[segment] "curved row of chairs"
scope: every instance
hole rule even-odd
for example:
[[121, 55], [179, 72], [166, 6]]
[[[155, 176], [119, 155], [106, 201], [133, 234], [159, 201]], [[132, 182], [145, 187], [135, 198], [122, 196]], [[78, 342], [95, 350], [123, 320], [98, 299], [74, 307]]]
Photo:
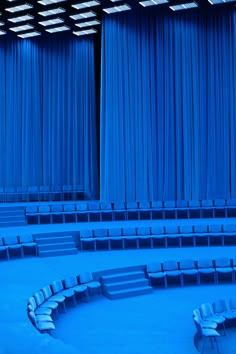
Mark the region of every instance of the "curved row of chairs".
[[42, 333], [46, 332], [50, 333], [55, 327], [54, 319], [57, 319], [60, 312], [66, 312], [67, 305], [71, 304], [75, 307], [79, 300], [83, 299], [88, 302], [91, 296], [97, 294], [101, 295], [101, 285], [99, 281], [94, 280], [92, 272], [84, 272], [77, 276], [71, 276], [63, 280], [57, 280], [46, 286], [41, 289], [29, 298], [27, 305], [27, 311], [29, 318], [36, 329]]
[[72, 200], [83, 199], [84, 196], [83, 187], [82, 185], [51, 185], [53, 186], [45, 185], [35, 185], [33, 186], [12, 186], [0, 187], [0, 202], [5, 202], [38, 201], [53, 201]]
[[199, 350], [199, 343], [202, 338], [203, 340], [201, 352], [203, 354], [207, 343], [206, 339], [209, 339], [212, 347], [214, 343], [218, 354], [219, 350], [218, 344], [216, 339], [220, 336], [219, 329], [223, 329], [223, 334], [226, 335], [226, 327], [231, 326], [236, 324], [236, 297], [230, 298], [228, 302], [223, 299], [218, 300], [212, 303], [205, 303], [201, 304], [200, 308], [194, 309], [192, 314], [194, 323], [196, 327], [198, 337], [196, 343]]
[[216, 200], [195, 200], [187, 201], [183, 200], [175, 201], [155, 201], [151, 202], [147, 201], [139, 202], [111, 202], [95, 201], [81, 202], [74, 204], [65, 204], [30, 206], [26, 208], [26, 214], [28, 222], [32, 224], [51, 223], [76, 222], [103, 221], [122, 220], [167, 219], [217, 217], [225, 217], [236, 216], [236, 200], [228, 200], [218, 199]]
[[178, 262], [173, 260], [162, 262], [164, 263], [158, 262], [151, 263], [146, 265], [146, 271], [149, 282], [151, 286], [158, 286], [163, 285], [166, 289], [169, 284], [177, 283], [182, 286], [188, 283], [199, 285], [202, 283], [211, 282], [209, 283], [217, 284], [221, 282], [227, 282], [236, 283], [236, 258], [230, 259], [226, 257], [221, 257], [213, 260], [209, 259], [201, 259], [197, 261], [190, 259], [182, 260]]
[[18, 256], [23, 257], [26, 255], [37, 255], [37, 246], [32, 234], [23, 234], [19, 236], [18, 236], [9, 235], [9, 236], [0, 237], [0, 259], [8, 259], [12, 256]]
[[130, 227], [105, 229], [86, 229], [80, 231], [80, 250], [91, 249], [95, 250], [100, 248], [111, 249], [117, 247], [124, 249], [130, 247], [134, 248], [149, 247], [167, 247], [176, 246], [180, 247], [185, 246], [192, 246], [231, 245], [236, 244], [236, 224], [211, 224], [209, 225], [199, 224], [193, 225], [171, 225], [147, 227]]

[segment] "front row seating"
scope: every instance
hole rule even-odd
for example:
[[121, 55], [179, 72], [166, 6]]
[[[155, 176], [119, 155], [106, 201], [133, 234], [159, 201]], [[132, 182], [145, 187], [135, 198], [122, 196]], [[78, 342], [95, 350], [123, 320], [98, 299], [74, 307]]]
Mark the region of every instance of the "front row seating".
[[64, 313], [66, 311], [66, 304], [72, 301], [74, 307], [77, 303], [77, 299], [84, 297], [87, 303], [90, 297], [91, 296], [96, 294], [101, 295], [101, 283], [93, 279], [93, 274], [89, 272], [85, 272], [77, 276], [72, 276], [62, 280], [55, 280], [51, 284], [44, 287], [29, 298], [27, 308], [29, 317], [33, 325], [41, 332], [49, 332], [56, 328], [53, 322], [53, 318], [58, 318], [61, 305]]

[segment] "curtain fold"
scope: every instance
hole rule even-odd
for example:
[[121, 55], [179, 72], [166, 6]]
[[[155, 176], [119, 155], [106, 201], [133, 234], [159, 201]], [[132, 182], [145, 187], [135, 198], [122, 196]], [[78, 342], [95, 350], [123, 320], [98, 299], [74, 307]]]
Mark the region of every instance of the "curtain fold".
[[25, 41], [8, 39], [0, 43], [0, 107], [1, 112], [0, 127], [0, 151], [1, 161], [0, 186], [43, 185], [82, 185], [88, 198], [96, 198], [98, 194], [98, 176], [96, 130], [95, 85], [94, 60], [94, 44], [92, 39], [79, 40], [66, 37], [51, 41], [45, 39]]
[[236, 198], [235, 159], [236, 111], [235, 107], [236, 61], [236, 16], [235, 11], [225, 9], [219, 12], [213, 10], [206, 13], [193, 11], [170, 14], [153, 9], [130, 14], [126, 13], [112, 16], [104, 15], [102, 31], [102, 75], [101, 98], [101, 144], [100, 153], [101, 173], [100, 182], [101, 198], [111, 200], [156, 200]]

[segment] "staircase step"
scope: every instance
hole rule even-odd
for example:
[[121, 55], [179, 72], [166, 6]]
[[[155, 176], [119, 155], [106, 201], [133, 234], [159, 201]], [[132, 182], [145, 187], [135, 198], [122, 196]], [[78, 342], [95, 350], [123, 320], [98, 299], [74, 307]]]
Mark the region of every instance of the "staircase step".
[[3, 227], [9, 227], [20, 226], [24, 226], [26, 225], [25, 221], [21, 221], [13, 222], [14, 221], [10, 222], [8, 221], [6, 222], [0, 222], [0, 228]]
[[138, 296], [146, 294], [152, 293], [153, 289], [149, 286], [144, 286], [146, 287], [139, 287], [132, 289], [128, 289], [110, 292], [108, 293], [103, 294], [110, 299], [118, 299], [135, 296]]
[[54, 250], [67, 249], [73, 248], [75, 246], [74, 242], [61, 242], [63, 243], [58, 242], [58, 243], [39, 245], [37, 243], [37, 245], [39, 252], [44, 251]]
[[1, 215], [0, 213], [0, 222], [2, 221], [6, 221], [4, 220], [9, 221], [9, 220], [18, 221], [25, 220], [25, 219], [24, 215]]
[[38, 252], [38, 255], [41, 257], [46, 257], [57, 256], [66, 255], [77, 254], [78, 250], [75, 248], [72, 248], [68, 249], [63, 249], [43, 251]]
[[24, 210], [15, 210], [15, 209], [7, 211], [2, 211], [0, 208], [0, 216], [4, 217], [5, 216], [23, 216], [25, 215]]
[[15, 211], [20, 212], [24, 212], [25, 208], [26, 207], [0, 207], [0, 213], [5, 212], [11, 212]]
[[65, 242], [73, 242], [73, 236], [70, 235], [66, 236], [54, 236], [44, 237], [38, 238], [38, 234], [35, 239], [38, 245], [44, 244], [50, 244], [60, 242], [60, 243]]
[[104, 292], [108, 292], [125, 289], [130, 289], [135, 288], [148, 286], [148, 279], [143, 278], [141, 279], [137, 279], [125, 281], [113, 283], [104, 284], [103, 287]]
[[144, 272], [142, 271], [135, 271], [131, 272], [128, 272], [116, 274], [102, 276], [101, 279], [102, 283], [105, 284], [119, 282], [123, 282], [121, 281], [136, 279], [145, 278]]

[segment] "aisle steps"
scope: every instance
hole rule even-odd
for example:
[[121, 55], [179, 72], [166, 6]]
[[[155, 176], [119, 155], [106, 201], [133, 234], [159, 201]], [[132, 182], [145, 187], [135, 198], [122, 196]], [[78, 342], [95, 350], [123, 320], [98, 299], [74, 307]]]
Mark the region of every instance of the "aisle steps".
[[46, 238], [44, 234], [41, 235], [37, 235], [35, 239], [37, 245], [38, 251], [38, 255], [42, 257], [64, 255], [75, 254], [77, 253], [77, 249], [72, 235], [64, 235], [47, 236]]

